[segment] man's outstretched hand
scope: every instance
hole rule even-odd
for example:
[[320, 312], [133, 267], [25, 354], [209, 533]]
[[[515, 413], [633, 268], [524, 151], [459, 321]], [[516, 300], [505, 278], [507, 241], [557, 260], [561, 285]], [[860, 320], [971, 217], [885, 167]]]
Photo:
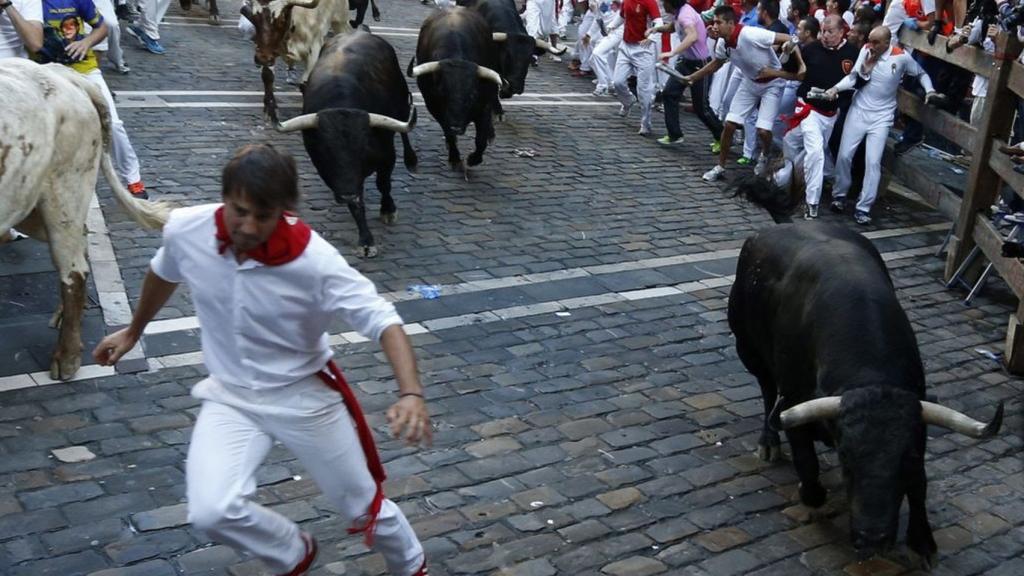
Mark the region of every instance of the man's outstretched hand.
[[412, 445], [422, 444], [429, 445], [432, 440], [432, 429], [429, 415], [424, 399], [418, 396], [408, 395], [401, 398], [390, 407], [386, 414], [389, 422], [392, 434], [396, 438], [404, 438], [407, 444]]

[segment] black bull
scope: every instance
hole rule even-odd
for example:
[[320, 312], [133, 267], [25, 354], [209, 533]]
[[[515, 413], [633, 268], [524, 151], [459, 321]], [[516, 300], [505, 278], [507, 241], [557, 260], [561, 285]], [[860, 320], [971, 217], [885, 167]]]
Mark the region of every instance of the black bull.
[[377, 187], [381, 194], [380, 218], [387, 224], [395, 222], [397, 209], [391, 195], [391, 175], [395, 164], [394, 135], [398, 131], [402, 139], [405, 165], [410, 171], [416, 169], [417, 159], [409, 141], [408, 132], [414, 127], [416, 119], [411, 96], [393, 48], [384, 39], [359, 31], [350, 34], [332, 37], [325, 45], [310, 77], [304, 96], [303, 115], [281, 124], [279, 131], [302, 130], [305, 147], [318, 173], [334, 194], [336, 201], [347, 205], [358, 226], [361, 255], [370, 258], [378, 253], [367, 223], [363, 192], [364, 180], [375, 172]]
[[[800, 483], [799, 494], [803, 503], [817, 508], [825, 502], [826, 492], [818, 480], [819, 465], [813, 442], [818, 439], [837, 447], [850, 507], [850, 530], [855, 549], [864, 557], [894, 544], [903, 497], [910, 504], [906, 544], [929, 566], [937, 549], [927, 517], [925, 464], [926, 424], [942, 426], [977, 438], [996, 434], [1002, 419], [1002, 403], [989, 425], [925, 400], [925, 377], [913, 329], [899, 303], [882, 257], [871, 243], [861, 235], [835, 225], [816, 223], [797, 226], [789, 224], [765, 230], [748, 239], [741, 249], [727, 315], [740, 359], [759, 382], [764, 399], [765, 423], [759, 444], [761, 459], [772, 460], [780, 456], [779, 428], [785, 430]], [[777, 221], [788, 221], [784, 195], [763, 186], [741, 190], [772, 213]]]
[[436, 12], [425, 20], [420, 30], [415, 57], [409, 64], [407, 73], [415, 78], [428, 110], [442, 128], [449, 154], [449, 162], [454, 169], [462, 168], [462, 160], [457, 144], [457, 136], [464, 133], [471, 122], [475, 127], [475, 151], [466, 159], [469, 166], [480, 164], [488, 143], [494, 138], [493, 116], [498, 95], [498, 89], [507, 85], [496, 70], [496, 54], [489, 26], [478, 13], [459, 7], [451, 10]]
[[[546, 51], [556, 54], [564, 53], [567, 47], [559, 49], [553, 47], [546, 41], [534, 38], [528, 34], [516, 7], [515, 0], [459, 0], [458, 4], [477, 11], [489, 25], [498, 51], [497, 71], [509, 84], [500, 91], [501, 98], [508, 98], [524, 92], [526, 78], [534, 57]], [[500, 102], [497, 110], [501, 115]]]

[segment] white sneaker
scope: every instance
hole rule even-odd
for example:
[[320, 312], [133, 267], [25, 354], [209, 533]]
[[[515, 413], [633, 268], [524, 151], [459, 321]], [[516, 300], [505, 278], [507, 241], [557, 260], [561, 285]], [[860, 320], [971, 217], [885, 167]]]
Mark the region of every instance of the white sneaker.
[[761, 154], [759, 157], [754, 169], [755, 176], [761, 177], [765, 175], [764, 174], [767, 168], [767, 158], [765, 154]]
[[651, 134], [652, 132], [652, 127], [649, 125], [642, 125], [639, 130], [637, 134], [641, 136], [646, 136]]
[[702, 177], [703, 180], [709, 182], [713, 182], [718, 180], [724, 175], [725, 169], [719, 165], [715, 165], [714, 167], [703, 174]]
[[632, 108], [636, 103], [635, 99], [631, 101], [630, 100], [629, 104], [621, 105], [618, 113], [619, 117], [623, 117], [623, 118], [627, 117]]
[[552, 62], [561, 63], [563, 59], [559, 56], [554, 54], [549, 54], [549, 58]]
[[604, 96], [608, 95], [608, 90], [607, 88], [602, 86], [598, 86], [592, 93], [592, 95], [597, 96]]

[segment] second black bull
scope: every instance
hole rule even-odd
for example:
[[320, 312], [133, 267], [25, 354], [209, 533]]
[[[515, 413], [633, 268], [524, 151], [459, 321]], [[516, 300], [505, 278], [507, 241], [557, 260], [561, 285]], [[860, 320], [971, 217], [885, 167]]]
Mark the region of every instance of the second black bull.
[[443, 130], [449, 157], [449, 162], [453, 169], [464, 169], [456, 137], [465, 133], [470, 122], [475, 126], [475, 151], [466, 158], [469, 166], [481, 164], [487, 144], [495, 137], [493, 115], [497, 104], [499, 88], [506, 89], [508, 84], [497, 71], [497, 54], [489, 25], [477, 12], [459, 7], [449, 10], [436, 12], [425, 20], [420, 30], [415, 58], [409, 63], [407, 73], [415, 78], [428, 110]]
[[357, 32], [331, 38], [324, 47], [310, 76], [304, 96], [303, 114], [281, 124], [278, 129], [283, 132], [302, 130], [304, 144], [312, 162], [322, 179], [332, 191], [337, 202], [346, 204], [353, 216], [359, 229], [360, 256], [375, 257], [377, 249], [367, 223], [363, 190], [365, 179], [376, 172], [376, 186], [381, 194], [380, 220], [389, 225], [397, 219], [397, 208], [391, 195], [391, 176], [395, 164], [394, 133], [401, 134], [405, 166], [411, 171], [417, 166], [417, 158], [407, 134], [415, 126], [416, 116], [408, 86], [402, 74], [394, 49], [385, 40], [364, 32]]

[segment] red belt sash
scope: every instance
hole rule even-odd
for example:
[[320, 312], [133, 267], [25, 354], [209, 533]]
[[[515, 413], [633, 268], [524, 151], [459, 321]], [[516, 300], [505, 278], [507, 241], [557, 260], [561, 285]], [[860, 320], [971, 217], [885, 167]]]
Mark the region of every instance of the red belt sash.
[[782, 120], [787, 123], [786, 133], [798, 126], [801, 122], [809, 116], [812, 111], [827, 117], [833, 117], [838, 111], [824, 111], [801, 99], [798, 102], [798, 108], [790, 115], [783, 115]]
[[348, 534], [365, 533], [365, 542], [368, 547], [372, 546], [374, 535], [374, 531], [384, 498], [383, 484], [386, 475], [374, 442], [371, 430], [366, 420], [359, 403], [335, 362], [331, 359], [325, 369], [317, 373], [318, 377], [328, 386], [341, 394], [344, 403], [356, 426], [358, 437], [367, 462], [368, 468], [376, 484], [376, 492], [366, 515], [367, 520], [364, 525], [349, 527]]

